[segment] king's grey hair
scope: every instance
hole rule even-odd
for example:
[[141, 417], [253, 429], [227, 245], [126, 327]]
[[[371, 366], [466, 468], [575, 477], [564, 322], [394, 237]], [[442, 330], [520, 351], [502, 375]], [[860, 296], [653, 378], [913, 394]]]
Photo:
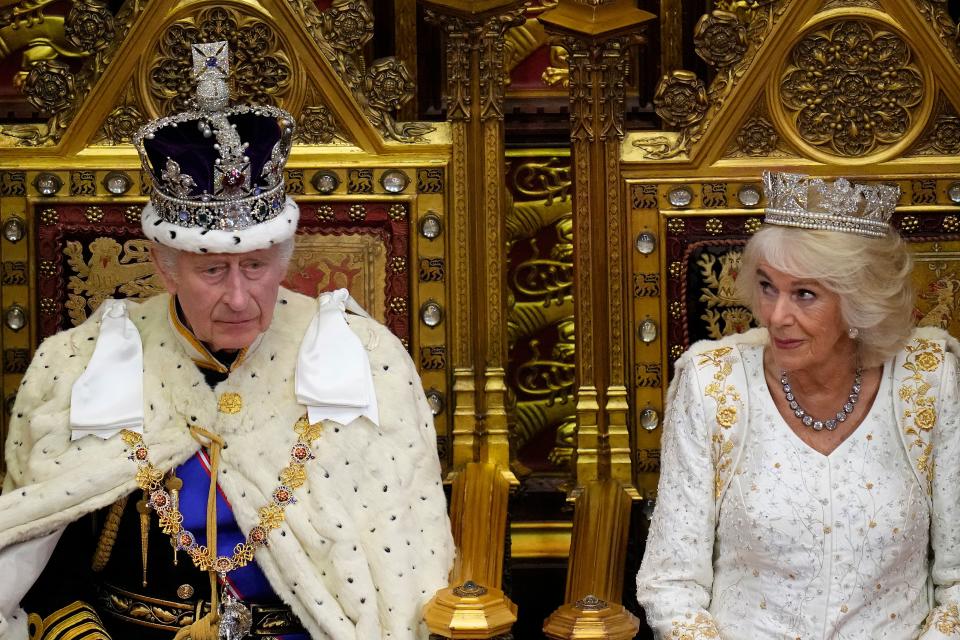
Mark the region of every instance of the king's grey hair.
[[[153, 254], [156, 260], [160, 263], [159, 266], [169, 277], [176, 281], [178, 276], [178, 258], [182, 250], [156, 243], [152, 246], [154, 250]], [[285, 272], [292, 257], [295, 244], [295, 237], [292, 237], [270, 248], [276, 248]]]

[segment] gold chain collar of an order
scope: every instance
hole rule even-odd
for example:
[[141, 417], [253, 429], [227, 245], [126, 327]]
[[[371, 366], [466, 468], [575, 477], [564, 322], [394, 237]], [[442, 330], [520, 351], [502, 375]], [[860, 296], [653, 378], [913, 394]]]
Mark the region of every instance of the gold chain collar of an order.
[[183, 515], [179, 510], [176, 498], [162, 487], [164, 472], [153, 466], [149, 459], [149, 452], [140, 434], [127, 430], [121, 432], [122, 439], [134, 449], [128, 458], [138, 463], [137, 484], [149, 497], [148, 506], [157, 512], [161, 530], [171, 536], [175, 548], [187, 552], [196, 567], [204, 571], [212, 570], [222, 574], [247, 565], [253, 558], [256, 549], [265, 545], [270, 531], [279, 527], [284, 520], [286, 507], [295, 502], [292, 491], [306, 482], [305, 463], [314, 457], [310, 446], [321, 434], [323, 426], [321, 422], [310, 424], [305, 414], [293, 425], [298, 437], [291, 450], [289, 463], [280, 473], [280, 485], [272, 492], [272, 502], [258, 510], [259, 522], [249, 532], [245, 541], [236, 545], [231, 556], [213, 555], [207, 546], [197, 544], [194, 534], [182, 527]]

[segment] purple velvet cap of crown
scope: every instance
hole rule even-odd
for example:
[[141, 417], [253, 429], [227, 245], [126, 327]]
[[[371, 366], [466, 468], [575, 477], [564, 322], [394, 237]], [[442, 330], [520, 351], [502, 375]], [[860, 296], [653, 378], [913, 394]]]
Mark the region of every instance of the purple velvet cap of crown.
[[[162, 127], [156, 130], [151, 137], [144, 137], [142, 144], [149, 160], [156, 188], [163, 189], [163, 183], [160, 178], [169, 158], [179, 165], [181, 173], [191, 176], [196, 186], [189, 193], [190, 197], [214, 193], [214, 163], [221, 156], [214, 146], [217, 142], [216, 136], [205, 136], [199, 128], [200, 118]], [[267, 188], [261, 178], [263, 167], [271, 158], [272, 150], [281, 137], [281, 130], [277, 118], [252, 112], [230, 113], [226, 119], [234, 126], [241, 140], [249, 145], [244, 153], [250, 160], [252, 184]]]

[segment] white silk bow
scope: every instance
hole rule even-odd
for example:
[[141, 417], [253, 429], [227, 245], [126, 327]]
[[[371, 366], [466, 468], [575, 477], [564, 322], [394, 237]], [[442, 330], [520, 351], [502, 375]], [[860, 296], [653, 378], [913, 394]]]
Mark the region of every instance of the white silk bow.
[[100, 330], [92, 356], [86, 368], [72, 387], [70, 413], [71, 439], [76, 440], [89, 434], [107, 440], [124, 428], [143, 434], [144, 417], [143, 402], [143, 355], [140, 334], [128, 315], [127, 301], [108, 299], [101, 304]]
[[345, 313], [347, 309], [358, 315], [370, 317], [350, 296], [346, 288], [320, 294], [317, 312], [307, 330], [299, 351], [295, 387], [297, 402], [307, 406], [310, 423], [328, 419], [345, 425], [362, 415], [377, 425], [379, 420], [377, 400], [368, 356], [362, 343], [346, 322]]

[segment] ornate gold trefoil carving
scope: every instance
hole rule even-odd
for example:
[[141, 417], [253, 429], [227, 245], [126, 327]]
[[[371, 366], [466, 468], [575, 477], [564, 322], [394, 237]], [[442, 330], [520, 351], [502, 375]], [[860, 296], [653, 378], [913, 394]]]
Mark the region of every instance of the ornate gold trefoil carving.
[[412, 97], [414, 88], [411, 78], [402, 61], [392, 57], [376, 60], [368, 68], [362, 50], [373, 34], [373, 15], [364, 0], [335, 0], [327, 10], [320, 12], [313, 0], [288, 0], [290, 5], [297, 11], [320, 50], [353, 93], [369, 120], [385, 137], [402, 142], [416, 142], [435, 128], [420, 122], [397, 123], [392, 113]]
[[229, 41], [231, 55], [231, 79], [235, 84], [235, 92], [246, 97], [250, 102], [258, 104], [276, 104], [286, 98], [292, 84], [293, 63], [281, 46], [280, 38], [273, 28], [259, 16], [234, 8], [216, 6], [199, 11], [195, 14], [174, 22], [160, 35], [148, 72], [148, 91], [158, 113], [167, 114], [190, 108], [194, 90], [190, 81], [192, 60], [189, 47], [195, 42]]
[[827, 26], [807, 36], [797, 44], [792, 53], [792, 61], [783, 74], [779, 87], [782, 106], [792, 115], [798, 135], [809, 144], [829, 153], [847, 157], [859, 157], [877, 152], [902, 139], [913, 126], [914, 113], [921, 102], [926, 87], [909, 45], [897, 34], [864, 21], [844, 20]]

